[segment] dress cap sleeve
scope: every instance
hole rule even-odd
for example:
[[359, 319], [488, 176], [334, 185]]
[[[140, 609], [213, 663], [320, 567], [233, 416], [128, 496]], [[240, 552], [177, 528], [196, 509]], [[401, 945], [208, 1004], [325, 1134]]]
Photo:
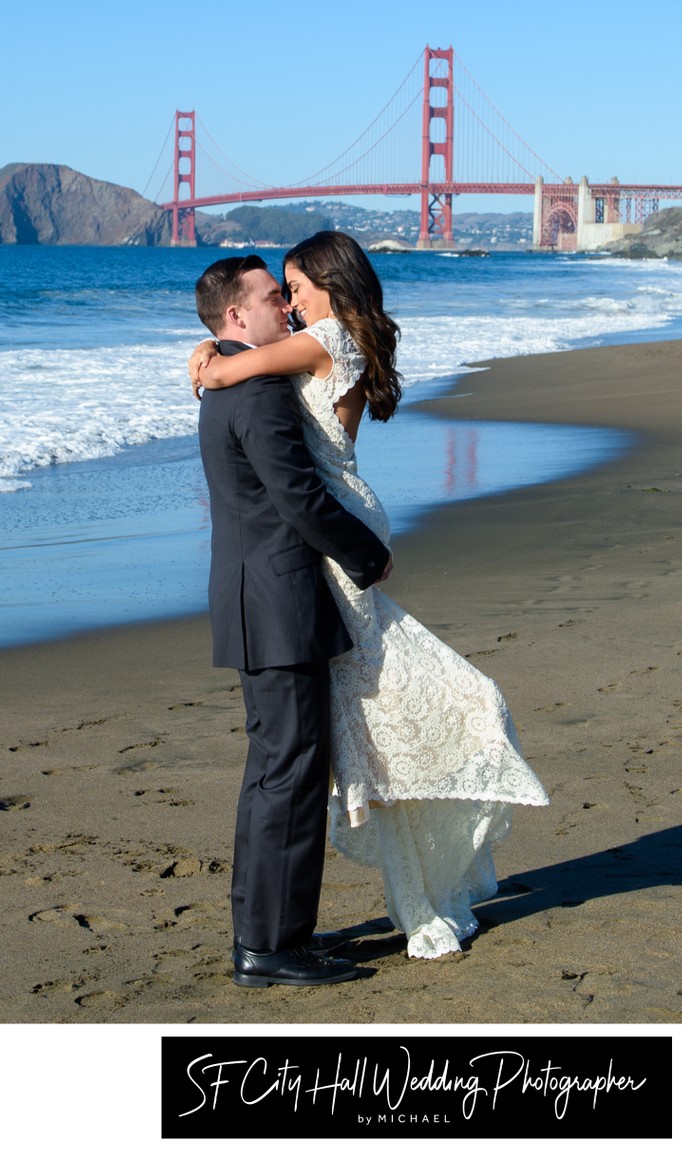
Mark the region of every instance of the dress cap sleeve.
[[316, 338], [332, 359], [332, 367], [327, 379], [331, 389], [330, 398], [334, 404], [352, 388], [365, 370], [366, 360], [349, 334], [337, 318], [325, 318], [305, 329], [306, 333]]

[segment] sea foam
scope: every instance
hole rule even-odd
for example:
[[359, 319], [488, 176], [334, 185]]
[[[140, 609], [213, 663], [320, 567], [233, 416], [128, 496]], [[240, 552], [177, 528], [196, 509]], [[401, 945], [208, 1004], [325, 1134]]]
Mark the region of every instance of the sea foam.
[[[559, 351], [582, 345], [621, 341], [631, 333], [639, 338], [663, 333], [674, 336], [682, 324], [682, 269], [672, 264], [577, 257], [529, 258], [439, 261], [423, 254], [379, 265], [385, 277], [387, 305], [401, 324], [399, 363], [406, 385], [405, 403], [427, 397], [473, 364], [496, 358]], [[20, 346], [9, 348], [7, 335], [0, 344], [0, 493], [26, 488], [36, 468], [111, 456], [133, 446], [195, 433], [199, 409], [189, 387], [185, 361], [202, 334], [190, 292], [173, 294], [165, 323], [159, 322], [160, 295], [137, 290], [131, 302], [117, 300], [116, 342], [93, 345], [98, 328], [111, 330], [111, 303], [106, 291], [85, 291], [86, 312], [82, 285], [73, 304], [83, 323], [82, 347], [76, 317], [69, 312], [65, 346], [54, 345], [60, 327], [50, 327], [52, 347], [21, 346], [24, 312], [15, 304], [7, 331], [15, 330]], [[60, 321], [69, 304], [68, 292], [56, 292]], [[47, 324], [54, 301], [43, 302]]]

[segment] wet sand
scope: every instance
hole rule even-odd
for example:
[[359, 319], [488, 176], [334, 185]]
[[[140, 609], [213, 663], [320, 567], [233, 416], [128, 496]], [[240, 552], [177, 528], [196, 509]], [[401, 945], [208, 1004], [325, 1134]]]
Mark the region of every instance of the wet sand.
[[675, 1024], [680, 1018], [679, 898], [680, 749], [682, 741], [681, 512], [682, 343], [653, 343], [499, 361], [466, 379], [459, 391], [427, 408], [456, 418], [576, 423], [634, 429], [640, 440], [629, 456], [567, 481], [446, 507], [426, 516], [419, 530], [396, 541], [396, 568], [387, 591], [439, 636], [498, 681], [511, 707], [527, 755], [551, 794], [550, 808], [518, 810], [512, 835], [496, 852], [500, 893], [478, 909], [481, 931], [465, 944], [463, 959], [408, 960], [403, 937], [387, 927], [379, 874], [353, 865], [328, 849], [319, 927], [349, 930], [348, 954], [360, 964], [357, 981], [314, 989], [243, 990], [231, 983], [229, 893], [232, 823], [246, 746], [238, 675], [210, 668], [209, 624], [204, 616], [100, 633], [73, 640], [1, 652], [0, 904], [7, 942], [0, 1019], [6, 1023], [284, 1024], [299, 1023]]

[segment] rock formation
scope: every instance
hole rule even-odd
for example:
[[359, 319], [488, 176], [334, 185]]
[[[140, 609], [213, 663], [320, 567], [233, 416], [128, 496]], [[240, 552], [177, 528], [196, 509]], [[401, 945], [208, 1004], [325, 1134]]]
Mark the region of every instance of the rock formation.
[[654, 213], [647, 218], [641, 231], [607, 245], [602, 249], [614, 255], [631, 258], [669, 258], [678, 259], [682, 258], [682, 207], [673, 207]]
[[170, 217], [154, 204], [131, 189], [91, 178], [64, 165], [15, 163], [0, 169], [0, 244], [117, 245], [151, 246], [170, 243]]

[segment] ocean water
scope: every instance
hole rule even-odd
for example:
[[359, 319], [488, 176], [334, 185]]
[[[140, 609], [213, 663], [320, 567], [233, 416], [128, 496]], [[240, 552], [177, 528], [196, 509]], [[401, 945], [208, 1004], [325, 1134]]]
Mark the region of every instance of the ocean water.
[[[186, 376], [186, 358], [204, 332], [194, 312], [193, 283], [207, 264], [226, 252], [181, 249], [0, 247], [0, 514], [3, 560], [0, 566], [0, 647], [44, 640], [90, 628], [205, 610], [210, 540], [208, 505], [196, 438], [198, 410]], [[358, 448], [360, 468], [389, 508], [395, 534], [410, 528], [428, 506], [558, 479], [632, 448], [632, 438], [617, 429], [444, 421], [418, 411], [418, 400], [476, 386], [468, 364], [487, 359], [609, 343], [682, 337], [682, 265], [660, 261], [635, 262], [599, 257], [495, 253], [488, 258], [467, 258], [446, 253], [373, 256], [385, 288], [386, 306], [401, 324], [400, 366], [407, 387], [399, 415], [387, 425], [363, 423]], [[283, 251], [264, 252], [274, 273], [278, 275]]]

